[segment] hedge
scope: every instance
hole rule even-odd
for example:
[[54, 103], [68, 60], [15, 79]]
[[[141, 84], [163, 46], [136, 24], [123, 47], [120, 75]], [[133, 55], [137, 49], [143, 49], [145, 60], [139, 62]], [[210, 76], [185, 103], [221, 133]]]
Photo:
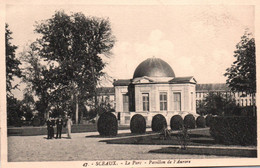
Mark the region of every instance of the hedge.
[[184, 126], [188, 129], [194, 129], [196, 124], [195, 123], [195, 117], [191, 114], [189, 114], [185, 116], [184, 119]]
[[165, 117], [163, 115], [159, 114], [155, 115], [152, 119], [152, 124], [151, 128], [152, 126], [152, 131], [156, 132], [160, 132], [161, 131], [165, 128], [167, 127], [167, 123]]
[[34, 117], [32, 121], [32, 125], [35, 126], [41, 126], [41, 121], [39, 117]]
[[206, 123], [206, 126], [209, 127], [210, 127], [210, 124], [213, 117], [210, 113], [209, 115], [207, 115], [205, 119]]
[[118, 122], [116, 117], [113, 113], [107, 112], [105, 112], [99, 117], [97, 125], [99, 134], [102, 136], [115, 136], [117, 135], [118, 127]]
[[228, 145], [256, 145], [257, 141], [256, 124], [256, 118], [254, 117], [240, 117], [242, 116], [225, 117], [221, 116], [223, 117], [214, 117], [211, 122], [210, 128], [210, 132], [211, 136], [215, 139], [216, 143], [218, 143]]
[[175, 115], [171, 118], [170, 122], [170, 126], [172, 130], [178, 130], [182, 129], [183, 125], [183, 120], [181, 116], [179, 115]]
[[204, 117], [202, 116], [198, 116], [196, 120], [196, 124], [197, 128], [205, 128], [206, 126], [206, 122]]
[[145, 119], [142, 115], [138, 114], [135, 114], [131, 119], [130, 123], [130, 127], [131, 133], [133, 133], [144, 134], [146, 131], [146, 123]]

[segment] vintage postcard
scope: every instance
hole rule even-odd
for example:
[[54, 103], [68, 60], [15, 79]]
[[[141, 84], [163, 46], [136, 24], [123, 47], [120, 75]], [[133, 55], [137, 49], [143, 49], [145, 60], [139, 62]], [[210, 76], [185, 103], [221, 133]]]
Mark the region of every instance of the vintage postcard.
[[144, 0], [138, 1], [85, 1], [81, 0], [63, 1], [50, 1], [13, 0], [1, 2], [1, 31], [2, 35], [1, 42], [1, 122], [1, 167], [136, 167], [195, 167], [238, 166], [260, 166], [258, 141], [259, 127], [257, 79], [258, 70], [257, 44], [259, 44], [259, 3], [255, 1], [169, 1]]

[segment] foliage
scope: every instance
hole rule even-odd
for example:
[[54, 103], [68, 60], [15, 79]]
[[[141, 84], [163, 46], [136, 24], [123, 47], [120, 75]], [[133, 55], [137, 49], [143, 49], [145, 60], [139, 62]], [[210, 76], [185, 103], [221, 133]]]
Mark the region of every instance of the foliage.
[[15, 76], [16, 77], [20, 78], [21, 76], [21, 71], [19, 67], [20, 63], [20, 61], [16, 58], [15, 53], [16, 48], [17, 50], [17, 46], [11, 44], [12, 36], [11, 38], [12, 33], [9, 29], [7, 24], [5, 24], [5, 48], [6, 56], [5, 54], [6, 64], [6, 88], [7, 108], [7, 124], [10, 125], [21, 126], [21, 118], [23, 115], [23, 113], [21, 109], [22, 105], [20, 101], [15, 98], [11, 92], [14, 89], [18, 87], [18, 85], [13, 86], [12, 81], [14, 81]]
[[198, 116], [196, 120], [196, 124], [197, 128], [205, 128], [206, 126], [206, 122], [204, 117], [202, 116]]
[[210, 127], [210, 125], [212, 121], [213, 116], [210, 114], [208, 115], [207, 115], [205, 119], [206, 123], [206, 126], [209, 127]]
[[207, 114], [207, 110], [205, 106], [206, 102], [205, 101], [197, 100], [196, 103], [196, 113], [202, 116], [206, 114]]
[[97, 125], [99, 134], [102, 136], [115, 136], [117, 135], [118, 127], [118, 122], [116, 116], [112, 113], [104, 113], [99, 117]]
[[152, 119], [152, 123], [151, 128], [152, 126], [152, 131], [156, 132], [160, 132], [161, 131], [167, 127], [167, 123], [165, 117], [163, 115], [159, 114], [155, 115]]
[[226, 73], [223, 75], [228, 77], [227, 81], [226, 81], [229, 86], [232, 90], [232, 91], [241, 92], [252, 93], [256, 93], [256, 66], [255, 45], [255, 40], [252, 36], [252, 34], [246, 31], [242, 37], [241, 36], [241, 41], [236, 45], [236, 49], [234, 52], [234, 56], [236, 59], [231, 66], [231, 67], [226, 69]]
[[146, 123], [145, 119], [142, 115], [138, 114], [135, 114], [131, 119], [130, 123], [130, 127], [131, 133], [144, 134], [146, 131]]
[[161, 132], [160, 135], [160, 139], [162, 137], [163, 140], [171, 139], [171, 129], [169, 129], [165, 127]]
[[97, 82], [104, 73], [102, 71], [106, 64], [102, 60], [102, 56], [108, 56], [112, 53], [110, 51], [114, 45], [115, 39], [112, 32], [109, 20], [95, 17], [86, 17], [81, 13], [76, 13], [69, 15], [66, 14], [62, 11], [57, 11], [52, 17], [37, 24], [36, 27], [35, 32], [41, 34], [41, 38], [37, 40], [39, 50], [38, 54], [45, 60], [48, 62], [48, 67], [46, 73], [46, 79], [50, 85], [47, 90], [50, 95], [50, 101], [54, 106], [68, 110], [72, 110], [68, 107], [74, 104], [79, 104], [79, 101], [85, 102], [89, 99], [92, 99], [95, 93]]
[[6, 59], [6, 87], [7, 95], [8, 97], [12, 96], [11, 90], [17, 88], [18, 85], [13, 86], [12, 83], [12, 82], [14, 79], [14, 77], [16, 77], [20, 78], [21, 76], [21, 71], [19, 67], [19, 65], [22, 63], [16, 58], [15, 53], [16, 48], [17, 50], [17, 46], [11, 44], [10, 40], [12, 40], [12, 36], [11, 38], [12, 32], [9, 30], [8, 25], [9, 24], [5, 24], [5, 45]]
[[50, 73], [48, 71], [47, 66], [47, 62], [43, 62], [45, 61], [40, 57], [39, 53], [40, 47], [38, 43], [34, 42], [29, 45], [25, 47], [23, 52], [20, 53], [20, 58], [23, 64], [22, 73], [23, 77], [22, 78], [22, 82], [26, 84], [25, 93], [25, 95], [29, 95], [32, 97], [37, 97], [38, 100], [33, 102], [36, 110], [40, 113], [42, 117], [47, 111], [50, 107], [51, 98], [49, 93], [48, 91], [52, 86], [52, 82], [49, 77], [50, 77]]
[[21, 106], [22, 108], [22, 104], [21, 101], [18, 100], [12, 96], [8, 97], [7, 98], [7, 123], [8, 125], [21, 126], [22, 122], [21, 124], [21, 119], [23, 115], [23, 112]]
[[224, 117], [220, 116], [222, 117], [214, 117], [210, 126], [210, 133], [217, 143], [219, 143], [229, 145], [256, 145], [257, 141], [256, 122], [256, 117], [240, 117], [236, 116], [230, 117]]
[[41, 121], [39, 117], [35, 117], [34, 119], [33, 117], [32, 124], [34, 126], [40, 126], [41, 125]]
[[183, 125], [179, 131], [178, 132], [177, 137], [181, 146], [181, 150], [182, 149], [186, 150], [187, 148], [188, 142], [190, 141], [189, 132], [188, 134], [188, 129], [187, 127]]
[[90, 109], [86, 114], [87, 121], [88, 120], [94, 119], [97, 115], [97, 111], [93, 108], [94, 109]]
[[172, 130], [177, 130], [182, 129], [183, 125], [183, 118], [179, 115], [175, 115], [171, 118], [170, 122], [170, 126]]
[[195, 127], [195, 117], [191, 114], [189, 114], [185, 116], [184, 119], [184, 127], [188, 129], [194, 129]]
[[205, 98], [202, 102], [201, 101], [197, 107], [197, 110], [201, 112], [199, 113], [202, 115], [206, 114], [219, 115], [236, 115], [236, 110], [237, 106], [235, 102], [235, 99], [230, 95], [225, 95], [222, 93], [216, 93], [210, 92]]

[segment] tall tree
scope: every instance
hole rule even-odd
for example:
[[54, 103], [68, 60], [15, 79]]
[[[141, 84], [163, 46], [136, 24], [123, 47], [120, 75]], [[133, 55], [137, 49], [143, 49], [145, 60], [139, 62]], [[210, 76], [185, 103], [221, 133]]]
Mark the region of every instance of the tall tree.
[[256, 93], [256, 67], [255, 46], [255, 40], [252, 36], [252, 34], [246, 31], [242, 37], [241, 36], [241, 41], [236, 45], [236, 49], [234, 52], [234, 56], [236, 59], [231, 66], [231, 67], [226, 69], [226, 73], [223, 75], [228, 77], [227, 81], [226, 82], [232, 90], [232, 91], [241, 92], [252, 93], [250, 94]]
[[17, 59], [15, 55], [15, 51], [17, 48], [17, 46], [11, 44], [12, 36], [11, 38], [12, 33], [9, 29], [7, 24], [5, 24], [5, 36], [6, 62], [6, 88], [7, 108], [7, 120], [8, 125], [15, 125], [20, 126], [21, 120], [20, 120], [22, 116], [21, 105], [20, 101], [15, 98], [12, 93], [12, 90], [18, 87], [18, 85], [13, 85], [14, 78], [16, 77], [20, 78], [21, 76], [21, 72], [19, 66], [21, 64], [19, 60]]
[[252, 34], [247, 32], [246, 30], [244, 34], [241, 38], [241, 41], [236, 45], [236, 49], [234, 52], [234, 56], [236, 59], [231, 66], [231, 67], [226, 69], [226, 73], [223, 75], [228, 77], [227, 81], [226, 82], [232, 90], [233, 91], [240, 92], [244, 92], [247, 94], [251, 94], [253, 103], [253, 115], [255, 115], [255, 107], [254, 99], [256, 91], [256, 66], [255, 45], [255, 40], [252, 35]]
[[15, 76], [19, 78], [21, 77], [21, 72], [19, 66], [21, 63], [15, 56], [15, 51], [17, 48], [17, 46], [11, 44], [10, 40], [12, 40], [12, 36], [11, 38], [12, 32], [9, 30], [8, 25], [7, 23], [5, 26], [5, 40], [6, 58], [6, 87], [7, 95], [8, 97], [12, 95], [11, 90], [17, 88], [18, 85], [12, 85], [12, 81], [13, 81]]
[[32, 98], [37, 97], [38, 101], [33, 101], [36, 109], [40, 114], [39, 114], [42, 118], [44, 114], [46, 118], [47, 117], [48, 117], [47, 111], [50, 106], [50, 95], [48, 91], [52, 86], [52, 82], [49, 77], [49, 73], [47, 68], [47, 64], [39, 55], [39, 44], [36, 42], [34, 42], [29, 45], [25, 47], [24, 51], [20, 53], [20, 59], [22, 62], [24, 66], [22, 69], [22, 75], [23, 73], [22, 81], [26, 84], [25, 93], [24, 95], [26, 95]]
[[52, 96], [55, 97], [56, 101], [60, 102], [60, 106], [62, 106], [69, 101], [75, 101], [76, 106], [75, 110], [76, 116], [76, 123], [78, 123], [78, 107], [79, 101], [84, 101], [95, 96], [97, 82], [104, 73], [102, 71], [106, 64], [102, 60], [102, 55], [109, 57], [115, 41], [111, 28], [109, 20], [95, 17], [86, 17], [81, 13], [77, 13], [69, 15], [66, 14], [62, 11], [58, 11], [49, 19], [37, 24], [35, 31], [41, 35], [41, 37], [38, 41], [41, 47], [39, 54], [53, 65], [49, 70], [50, 74], [53, 74], [50, 77], [54, 85], [52, 92]]

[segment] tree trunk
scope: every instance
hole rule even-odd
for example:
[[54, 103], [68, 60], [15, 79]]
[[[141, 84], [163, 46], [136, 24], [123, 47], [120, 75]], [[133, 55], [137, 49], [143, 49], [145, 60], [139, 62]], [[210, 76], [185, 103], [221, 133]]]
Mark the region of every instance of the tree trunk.
[[254, 99], [254, 93], [250, 94], [252, 95], [252, 99], [253, 109], [253, 116], [256, 116], [256, 111], [255, 107], [256, 107]]
[[78, 117], [79, 115], [78, 109], [79, 111], [78, 106], [78, 96], [76, 93], [75, 98], [75, 107], [76, 105], [75, 109], [75, 113], [76, 117], [75, 115], [76, 124], [78, 124], [78, 119], [79, 121]]

